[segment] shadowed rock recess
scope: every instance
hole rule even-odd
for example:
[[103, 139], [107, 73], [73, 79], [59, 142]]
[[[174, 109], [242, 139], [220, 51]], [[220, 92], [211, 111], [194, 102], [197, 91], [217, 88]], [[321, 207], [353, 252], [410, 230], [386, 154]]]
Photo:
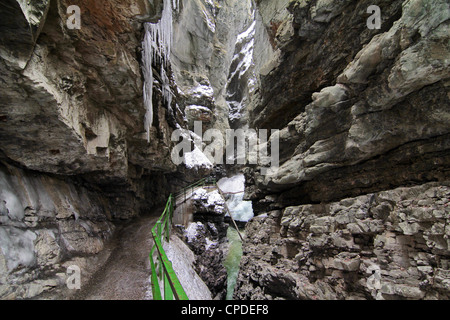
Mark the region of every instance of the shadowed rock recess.
[[[106, 0], [1, 0], [0, 11], [0, 299], [76, 298], [77, 290], [69, 290], [66, 285], [68, 266], [75, 265], [82, 269], [82, 285], [94, 289], [102, 270], [106, 270], [111, 252], [120, 255], [117, 235], [142, 228], [125, 225], [163, 205], [169, 194], [207, 175], [218, 179], [240, 173], [245, 175], [245, 200], [252, 201], [254, 217], [246, 224], [239, 271], [233, 299], [450, 299], [450, 7], [447, 0], [276, 0]], [[174, 229], [173, 236], [183, 238], [192, 269], [210, 290], [197, 296], [225, 299], [226, 289], [227, 218], [220, 201], [200, 190], [194, 199], [194, 222]], [[215, 165], [201, 152], [194, 129], [195, 121], [202, 121], [203, 134], [208, 128], [223, 133], [228, 129], [279, 129], [279, 168], [262, 175], [262, 167], [254, 164]], [[185, 129], [193, 151], [186, 154], [186, 163], [175, 165], [170, 154], [179, 141], [170, 140], [176, 129]], [[366, 9], [373, 4], [380, 8], [381, 29], [369, 29], [367, 22], [373, 14]], [[73, 12], [66, 10], [73, 4], [80, 9], [80, 29], [68, 28]], [[149, 270], [147, 261], [138, 261], [140, 275]], [[140, 239], [147, 248], [152, 239], [135, 235], [126, 239]]]

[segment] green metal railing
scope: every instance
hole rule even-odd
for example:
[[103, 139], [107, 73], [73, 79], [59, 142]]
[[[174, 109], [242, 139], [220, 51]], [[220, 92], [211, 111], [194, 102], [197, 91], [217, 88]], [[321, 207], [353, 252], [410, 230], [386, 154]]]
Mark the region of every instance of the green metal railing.
[[175, 194], [175, 199], [179, 198], [182, 194], [186, 198], [183, 200], [186, 200], [187, 195], [189, 191], [190, 188], [192, 193], [196, 188], [201, 187], [208, 186], [215, 186], [216, 184], [216, 180], [208, 177], [205, 178], [201, 179], [183, 188], [177, 192]]
[[[173, 300], [173, 298], [180, 300], [189, 300], [172, 266], [171, 262], [168, 258], [163, 248], [163, 244], [164, 240], [169, 242], [170, 238], [170, 232], [175, 204], [177, 197], [184, 194], [185, 197], [190, 188], [192, 193], [195, 188], [210, 185], [215, 185], [215, 180], [208, 178], [204, 178], [196, 182], [183, 188], [174, 195], [170, 194], [162, 214], [154, 226], [151, 231], [154, 242], [154, 245], [151, 250], [149, 256], [151, 267], [151, 282], [153, 297], [154, 300]], [[161, 289], [159, 281], [163, 281], [163, 296], [161, 293]], [[157, 257], [154, 259], [155, 252]]]
[[[163, 283], [164, 293], [164, 300], [173, 300], [174, 296], [176, 300], [189, 300], [180, 282], [173, 269], [171, 261], [168, 259], [163, 247], [163, 241], [165, 240], [169, 242], [172, 219], [174, 208], [174, 198], [172, 194], [168, 198], [164, 211], [154, 226], [151, 231], [154, 242], [154, 246], [151, 250], [149, 255], [151, 267], [151, 281], [153, 297], [154, 300], [163, 300], [159, 283], [158, 274]], [[156, 251], [159, 271], [157, 273], [157, 266], [154, 260], [153, 256]]]

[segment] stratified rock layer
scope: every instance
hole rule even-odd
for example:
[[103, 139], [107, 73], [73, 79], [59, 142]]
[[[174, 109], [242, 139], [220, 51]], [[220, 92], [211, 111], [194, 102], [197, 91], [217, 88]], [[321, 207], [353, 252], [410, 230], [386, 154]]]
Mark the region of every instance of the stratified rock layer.
[[[140, 52], [142, 37], [142, 21], [157, 21], [161, 12], [161, 1], [113, 1], [103, 2], [87, 0], [75, 1], [25, 1], [5, 0], [0, 8], [0, 79], [2, 83], [0, 115], [0, 266], [0, 298], [31, 298], [65, 284], [67, 263], [75, 258], [86, 276], [89, 269], [86, 257], [98, 258], [114, 229], [113, 220], [131, 218], [164, 201], [169, 188], [165, 175], [177, 171], [170, 158], [170, 135], [176, 124], [175, 115], [168, 115], [167, 108], [162, 102], [159, 82], [155, 82], [155, 124], [152, 130], [152, 143], [148, 143], [145, 135]], [[71, 29], [68, 24], [76, 18], [73, 11], [66, 11], [70, 5], [77, 5], [80, 10], [80, 29]]]
[[0, 171], [0, 297], [4, 299], [32, 298], [37, 295], [65, 284], [67, 267], [73, 264], [84, 268], [84, 277], [87, 278], [88, 270], [85, 266], [87, 260], [83, 258], [77, 262], [70, 262], [72, 257], [94, 255], [102, 251], [106, 242], [112, 234], [115, 228], [110, 220], [114, 208], [107, 198], [100, 192], [86, 188], [80, 181], [70, 181], [26, 171], [9, 166], [5, 168], [2, 164]]
[[241, 261], [240, 272], [234, 298], [241, 299], [450, 299], [449, 277], [450, 247], [449, 235], [450, 203], [450, 183], [431, 183], [420, 186], [399, 188], [342, 200], [338, 202], [288, 207], [282, 210], [274, 210], [250, 220], [246, 228], [246, 239], [243, 245], [244, 255]]
[[[341, 299], [363, 298], [449, 299], [449, 230], [445, 227], [449, 216], [448, 201], [448, 188], [450, 160], [449, 65], [449, 29], [450, 9], [446, 1], [320, 1], [299, 1], [271, 4], [257, 0], [263, 28], [257, 40], [271, 43], [272, 51], [262, 51], [257, 41], [255, 46], [259, 88], [254, 94], [250, 106], [250, 126], [280, 129], [280, 168], [267, 175], [261, 175], [258, 167], [246, 169], [246, 198], [253, 200], [254, 213], [262, 215], [249, 222], [236, 298]], [[367, 28], [367, 9], [372, 4], [381, 8], [381, 30]]]

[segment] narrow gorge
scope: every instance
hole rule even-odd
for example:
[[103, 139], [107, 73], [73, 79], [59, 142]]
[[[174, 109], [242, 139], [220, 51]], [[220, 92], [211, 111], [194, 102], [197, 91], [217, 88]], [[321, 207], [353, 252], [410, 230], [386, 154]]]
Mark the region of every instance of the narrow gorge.
[[174, 210], [170, 239], [163, 246], [190, 300], [449, 300], [450, 292], [450, 6], [447, 0], [240, 0], [2, 0], [0, 10], [0, 299], [107, 299], [153, 300], [149, 254], [154, 242], [151, 231], [173, 194]]

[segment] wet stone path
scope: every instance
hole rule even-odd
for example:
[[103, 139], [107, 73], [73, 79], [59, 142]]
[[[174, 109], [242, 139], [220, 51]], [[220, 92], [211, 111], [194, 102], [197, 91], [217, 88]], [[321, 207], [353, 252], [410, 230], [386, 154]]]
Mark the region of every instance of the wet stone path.
[[142, 216], [130, 222], [125, 224], [117, 230], [115, 235], [105, 249], [112, 251], [107, 261], [91, 278], [72, 299], [89, 300], [139, 300], [152, 299], [148, 294], [150, 290], [150, 265], [148, 256], [153, 242], [151, 235], [151, 229], [158, 218], [160, 213], [156, 213], [152, 215]]

